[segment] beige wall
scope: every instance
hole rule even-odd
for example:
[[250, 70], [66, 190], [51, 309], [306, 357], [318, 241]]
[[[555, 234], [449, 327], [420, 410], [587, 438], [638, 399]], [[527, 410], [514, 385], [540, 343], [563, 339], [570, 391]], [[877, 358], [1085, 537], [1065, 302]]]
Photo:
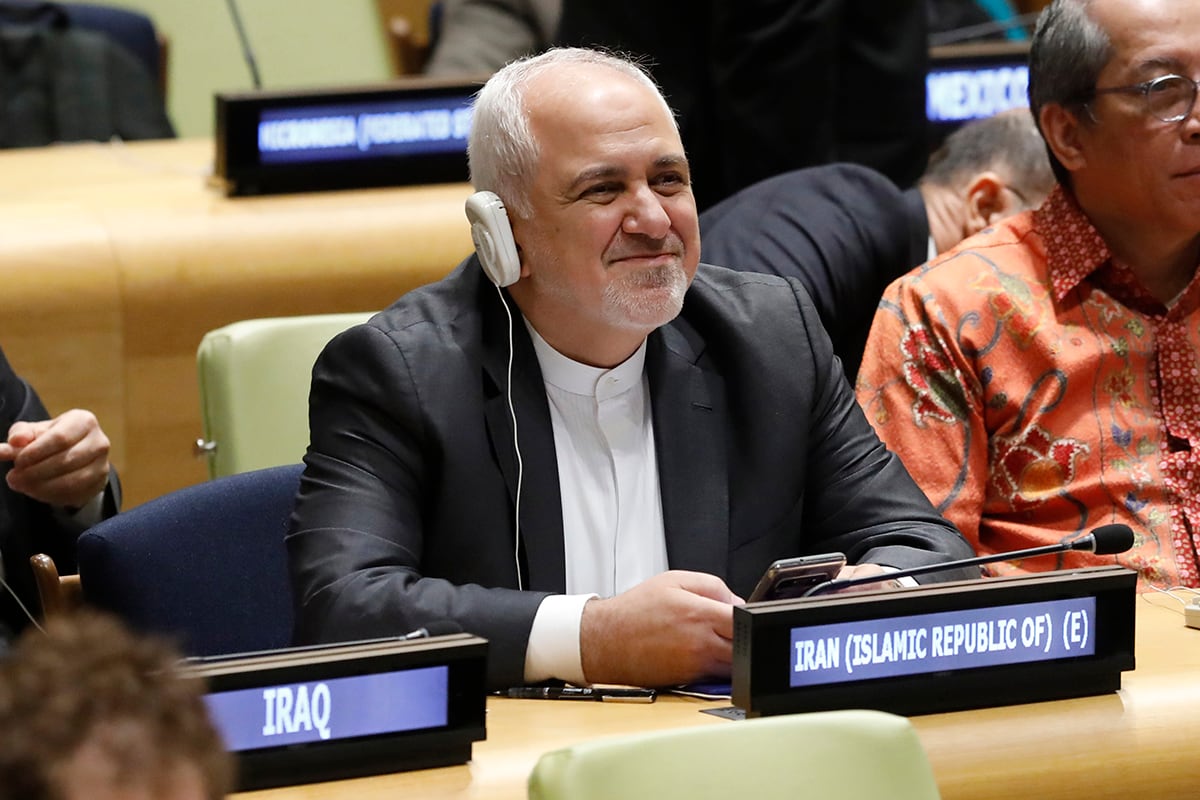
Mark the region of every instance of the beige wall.
[[[388, 79], [390, 73], [386, 44], [373, 0], [237, 0], [241, 18], [255, 50], [264, 89], [293, 89], [298, 87], [369, 83]], [[169, 112], [180, 136], [211, 136], [215, 93], [243, 91], [253, 88], [226, 0], [115, 0], [114, 4], [138, 9], [150, 15], [170, 40]]]

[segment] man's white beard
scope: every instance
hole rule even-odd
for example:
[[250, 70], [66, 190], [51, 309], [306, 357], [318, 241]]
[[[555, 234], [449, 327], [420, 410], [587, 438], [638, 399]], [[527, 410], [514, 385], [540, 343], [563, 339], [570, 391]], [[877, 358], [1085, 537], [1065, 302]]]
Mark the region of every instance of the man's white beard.
[[655, 267], [627, 274], [606, 286], [603, 293], [604, 305], [604, 318], [614, 326], [641, 330], [656, 328], [672, 320], [680, 313], [688, 284], [687, 275], [678, 264]]

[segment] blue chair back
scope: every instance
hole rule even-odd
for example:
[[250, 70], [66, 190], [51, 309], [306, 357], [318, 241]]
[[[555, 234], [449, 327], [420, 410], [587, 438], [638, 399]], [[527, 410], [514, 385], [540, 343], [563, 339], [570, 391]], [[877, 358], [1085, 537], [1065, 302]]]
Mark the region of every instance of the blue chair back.
[[162, 69], [160, 43], [157, 31], [151, 18], [142, 12], [122, 7], [81, 3], [58, 3], [65, 11], [70, 24], [75, 27], [104, 34], [135, 56], [146, 69], [147, 73], [156, 83], [160, 81]]
[[85, 602], [117, 614], [136, 630], [171, 636], [188, 656], [204, 656], [265, 650], [289, 646], [292, 633], [293, 609], [284, 537], [303, 467], [293, 464], [237, 474], [178, 490], [117, 515], [83, 532], [78, 542], [78, 565]]
[[83, 3], [42, 2], [38, 0], [4, 0], [0, 5], [0, 23], [60, 28], [69, 27], [91, 31], [101, 34], [122, 47], [145, 67], [147, 76], [157, 81], [161, 79], [162, 53], [157, 30], [151, 18], [142, 12], [117, 6]]

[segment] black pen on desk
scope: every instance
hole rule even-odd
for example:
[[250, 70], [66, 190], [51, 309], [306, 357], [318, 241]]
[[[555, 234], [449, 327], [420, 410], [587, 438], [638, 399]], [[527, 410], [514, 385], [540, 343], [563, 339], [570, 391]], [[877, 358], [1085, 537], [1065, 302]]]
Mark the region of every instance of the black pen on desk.
[[568, 687], [510, 687], [505, 693], [509, 698], [528, 699], [575, 700], [609, 702], [632, 702], [651, 703], [656, 699], [657, 691], [653, 689], [634, 688]]

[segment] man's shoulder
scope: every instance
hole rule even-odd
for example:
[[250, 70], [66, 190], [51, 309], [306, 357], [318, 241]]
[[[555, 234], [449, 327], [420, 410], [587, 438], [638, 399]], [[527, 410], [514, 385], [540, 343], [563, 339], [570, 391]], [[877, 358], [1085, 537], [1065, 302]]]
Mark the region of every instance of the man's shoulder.
[[707, 367], [727, 376], [738, 376], [737, 385], [752, 392], [763, 383], [787, 383], [812, 374], [814, 368], [823, 369], [832, 359], [832, 353], [815, 308], [802, 284], [795, 280], [774, 275], [739, 271], [701, 263], [689, 290], [681, 313], [658, 332], [671, 350], [698, 362], [702, 353]]
[[800, 281], [772, 274], [743, 271], [702, 263], [698, 268], [687, 297], [681, 317], [693, 322], [703, 317], [721, 318], [755, 327], [770, 324], [775, 320], [797, 320], [804, 315], [816, 313], [809, 294]]
[[732, 294], [736, 295], [755, 296], [761, 292], [769, 296], [772, 293], [793, 293], [797, 285], [794, 281], [772, 274], [742, 271], [705, 263], [701, 263], [698, 267], [690, 291], [715, 297]]
[[986, 271], [1031, 283], [1042, 283], [1046, 282], [1046, 252], [1043, 238], [1033, 224], [1031, 211], [1004, 220], [964, 240], [950, 250], [919, 266], [897, 280], [896, 284], [905, 285], [917, 284], [928, 290], [960, 291], [965, 285], [976, 280], [981, 272]]
[[3, 397], [2, 392], [9, 387], [18, 383], [20, 379], [19, 378], [9, 363], [2, 348], [0, 348], [0, 397]]
[[798, 204], [811, 208], [815, 204], [833, 207], [855, 207], [865, 202], [874, 205], [885, 205], [895, 201], [902, 192], [886, 176], [866, 166], [850, 163], [835, 163], [789, 171], [760, 181], [723, 200], [700, 215], [702, 231], [714, 227], [723, 220], [752, 220], [778, 214], [789, 216]]
[[34, 389], [18, 375], [9, 363], [2, 349], [0, 349], [0, 442], [7, 438], [8, 427], [19, 419], [44, 419], [48, 417]]
[[482, 271], [474, 257], [470, 257], [462, 262], [451, 272], [442, 279], [408, 291], [368, 321], [368, 325], [392, 334], [428, 326], [436, 327], [464, 317], [477, 316], [480, 312], [479, 296], [480, 288], [483, 284]]
[[1039, 304], [1052, 297], [1052, 286], [1043, 241], [1029, 220], [1021, 220], [1022, 215], [1004, 221], [963, 241], [960, 245], [893, 281], [884, 292], [880, 306], [890, 308], [912, 320], [921, 319], [934, 326], [947, 325], [954, 329], [961, 320], [972, 318], [991, 319], [1003, 306]]
[[403, 360], [409, 364], [445, 361], [450, 352], [475, 352], [482, 337], [483, 318], [480, 297], [484, 280], [477, 264], [470, 258], [443, 279], [409, 291], [364, 322], [346, 329], [333, 338], [322, 353], [322, 362], [344, 366], [365, 363], [363, 359], [378, 358], [391, 359], [395, 353], [403, 353]]

